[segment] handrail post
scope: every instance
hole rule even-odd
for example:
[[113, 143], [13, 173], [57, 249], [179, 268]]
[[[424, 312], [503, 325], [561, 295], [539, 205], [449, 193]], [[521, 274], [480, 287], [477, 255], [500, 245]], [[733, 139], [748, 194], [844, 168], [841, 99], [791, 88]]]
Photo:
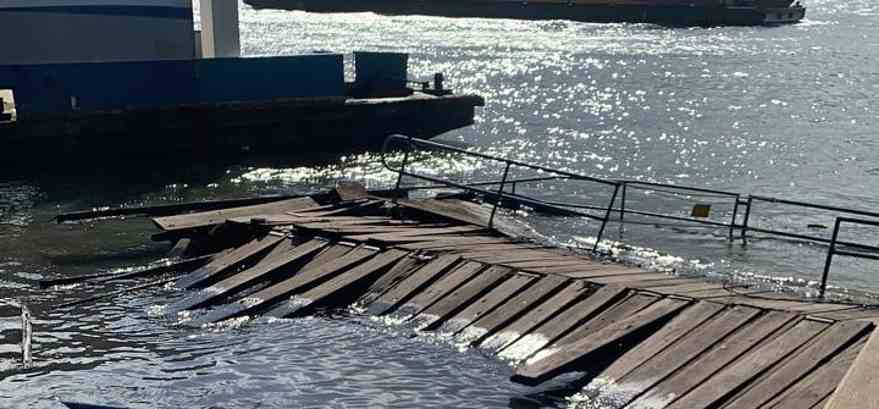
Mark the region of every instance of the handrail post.
[[729, 231], [729, 241], [734, 241], [734, 232], [739, 206], [740, 199], [740, 195], [738, 193], [735, 197], [735, 201], [733, 209], [731, 221]]
[[412, 137], [408, 135], [407, 145], [406, 150], [404, 154], [403, 161], [398, 172], [398, 178], [396, 182], [395, 189], [396, 195], [395, 199], [401, 196], [400, 189], [402, 181], [403, 176], [405, 172], [406, 166], [408, 163], [409, 155], [413, 147], [412, 142]]
[[837, 217], [835, 222], [834, 229], [827, 256], [825, 263], [825, 267], [823, 272], [819, 296], [822, 299], [824, 299], [831, 266], [833, 257], [835, 252], [838, 235], [840, 228], [841, 222], [839, 217]]
[[741, 238], [744, 242], [746, 240], [746, 236], [748, 229], [749, 225], [749, 221], [752, 208], [753, 201], [753, 197], [749, 195], [747, 202], [747, 206], [745, 210], [744, 220], [743, 221], [741, 234]]
[[506, 162], [506, 164], [500, 186], [499, 185], [498, 194], [496, 200], [489, 219], [489, 228], [493, 230], [493, 223], [496, 213], [498, 207], [502, 199], [505, 186], [511, 164], [510, 162]]
[[600, 241], [601, 240], [607, 224], [611, 214], [613, 210], [613, 206], [616, 200], [617, 195], [620, 189], [620, 183], [617, 183], [614, 188], [614, 191], [612, 197], [608, 206], [599, 231], [594, 245], [592, 251], [593, 254], [597, 252]]
[[627, 187], [628, 183], [625, 181], [621, 181], [622, 184], [621, 203], [619, 212], [621, 227], [624, 220], [625, 211], [626, 205]]
[[31, 315], [29, 310], [23, 303], [20, 305], [21, 315], [21, 337], [22, 365], [26, 368], [30, 367], [32, 363], [32, 330]]

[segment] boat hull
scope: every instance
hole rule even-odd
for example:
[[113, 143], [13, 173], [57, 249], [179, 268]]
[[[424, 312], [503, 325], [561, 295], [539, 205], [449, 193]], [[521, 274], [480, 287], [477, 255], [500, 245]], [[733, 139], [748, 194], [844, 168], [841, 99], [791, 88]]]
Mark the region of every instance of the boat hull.
[[380, 147], [386, 136], [393, 134], [404, 134], [426, 139], [473, 124], [475, 107], [484, 105], [484, 100], [479, 96], [451, 95], [438, 97], [417, 93], [409, 97], [352, 99], [343, 97], [298, 98], [263, 102], [183, 105], [86, 113], [74, 113], [30, 116], [25, 120], [0, 124], [0, 139], [6, 152], [16, 152], [7, 156], [9, 161], [42, 162], [74, 159], [81, 162], [84, 158], [111, 159], [125, 158], [146, 159], [173, 156], [194, 157], [210, 155], [317, 153], [339, 153]]
[[678, 5], [670, 4], [658, 6], [638, 4], [607, 5], [603, 4], [580, 4], [573, 2], [552, 2], [456, 0], [437, 1], [419, 0], [366, 0], [354, 2], [346, 0], [244, 0], [255, 8], [276, 8], [314, 12], [372, 12], [389, 15], [428, 15], [450, 17], [470, 17], [536, 20], [568, 20], [605, 23], [625, 22], [648, 23], [676, 26], [765, 25], [795, 23], [805, 17], [805, 8], [797, 6], [789, 7], [731, 7], [708, 5]]

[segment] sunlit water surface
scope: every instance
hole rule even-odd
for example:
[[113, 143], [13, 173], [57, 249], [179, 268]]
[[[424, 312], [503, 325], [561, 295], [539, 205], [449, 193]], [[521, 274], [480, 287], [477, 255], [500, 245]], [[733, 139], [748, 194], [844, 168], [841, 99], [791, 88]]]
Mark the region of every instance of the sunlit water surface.
[[[410, 76], [423, 79], [443, 71], [456, 92], [483, 94], [489, 104], [478, 112], [477, 125], [439, 137], [476, 150], [594, 176], [668, 182], [871, 210], [878, 206], [879, 160], [875, 131], [879, 116], [876, 24], [879, 5], [872, 1], [813, 0], [805, 23], [784, 27], [672, 29], [646, 25], [377, 16], [370, 14], [330, 15], [242, 8], [242, 36], [246, 55], [276, 55], [331, 50], [349, 54], [357, 49], [410, 52]], [[77, 164], [62, 172], [10, 171], [0, 181], [0, 295], [26, 300], [35, 313], [35, 366], [28, 370], [4, 370], [0, 384], [0, 407], [58, 408], [57, 398], [147, 408], [198, 407], [548, 407], [568, 405], [552, 391], [565, 385], [532, 389], [507, 381], [512, 371], [507, 364], [445, 340], [415, 335], [411, 329], [374, 321], [355, 312], [315, 319], [249, 322], [239, 326], [200, 330], [184, 329], [162, 314], [162, 307], [182, 295], [173, 288], [161, 288], [70, 310], [52, 309], [59, 302], [98, 290], [71, 286], [40, 292], [29, 285], [34, 278], [90, 273], [144, 264], [162, 257], [167, 247], [149, 240], [152, 228], [147, 220], [111, 221], [78, 225], [55, 225], [48, 222], [57, 212], [108, 205], [133, 205], [265, 194], [305, 193], [332, 186], [338, 178], [358, 180], [378, 189], [395, 182], [374, 152], [320, 160], [293, 157], [202, 163]], [[613, 223], [603, 244], [627, 261], [687, 274], [732, 277], [813, 293], [827, 247], [801, 242], [760, 238], [730, 242], [723, 229], [687, 229], [659, 221], [634, 218], [621, 229]], [[596, 223], [519, 213], [543, 240], [585, 248], [593, 244]], [[825, 236], [831, 232], [808, 224], [833, 225], [829, 215], [764, 204], [753, 213], [751, 224]], [[496, 179], [502, 169], [493, 164], [427, 153], [414, 169], [456, 180]], [[633, 190], [628, 204], [636, 209], [684, 212], [696, 202], [711, 202], [715, 219], [731, 217], [729, 203], [706, 197], [683, 198]], [[837, 296], [849, 290], [877, 290], [875, 262], [839, 260], [832, 278]], [[609, 193], [589, 184], [550, 183], [520, 187], [525, 192], [558, 200], [604, 203]], [[870, 244], [875, 231], [857, 230], [850, 236]]]

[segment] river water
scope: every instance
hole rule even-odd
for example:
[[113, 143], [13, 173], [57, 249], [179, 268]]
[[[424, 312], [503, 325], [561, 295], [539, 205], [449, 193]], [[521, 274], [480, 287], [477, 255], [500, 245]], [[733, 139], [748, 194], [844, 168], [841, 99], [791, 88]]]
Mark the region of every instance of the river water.
[[[426, 79], [442, 71], [456, 92], [481, 94], [488, 100], [475, 125], [437, 138], [479, 151], [595, 176], [673, 183], [870, 210], [879, 206], [879, 157], [874, 133], [879, 119], [879, 37], [879, 3], [866, 0], [811, 0], [807, 21], [793, 26], [673, 29], [649, 25], [375, 16], [371, 14], [329, 15], [241, 7], [243, 51], [249, 55], [278, 55], [330, 50], [348, 54], [356, 50], [410, 52], [410, 76]], [[147, 204], [264, 194], [303, 193], [332, 186], [339, 178], [358, 180], [376, 188], [394, 183], [374, 152], [322, 159], [288, 157], [185, 163], [159, 161], [75, 164], [61, 171], [5, 170], [0, 180], [0, 296], [25, 300], [35, 314], [35, 364], [23, 371], [6, 359], [0, 370], [0, 407], [58, 408], [58, 399], [155, 408], [368, 407], [564, 407], [567, 403], [553, 391], [558, 385], [532, 389], [507, 381], [513, 369], [493, 358], [349, 312], [341, 316], [287, 321], [259, 321], [238, 327], [209, 330], [181, 329], [161, 314], [162, 306], [182, 295], [176, 289], [162, 288], [71, 310], [53, 310], [52, 305], [97, 289], [68, 286], [40, 292], [29, 285], [34, 278], [88, 273], [141, 265], [162, 257], [167, 248], [148, 239], [153, 230], [146, 220], [111, 221], [78, 225], [57, 225], [47, 222], [57, 212], [101, 206]], [[758, 237], [730, 242], [724, 229], [686, 228], [663, 221], [633, 218], [622, 229], [612, 223], [606, 243], [626, 261], [674, 269], [682, 273], [729, 277], [813, 293], [827, 248], [805, 242]], [[763, 203], [755, 205], [751, 224], [828, 237], [833, 222], [829, 214]], [[580, 220], [518, 214], [545, 240], [566, 245], [589, 246], [597, 225]], [[632, 190], [628, 204], [636, 209], [683, 212], [695, 203], [712, 203], [712, 218], [729, 218], [729, 203], [714, 197], [684, 197]], [[419, 170], [457, 180], [497, 178], [498, 166], [436, 155], [424, 160]], [[834, 294], [879, 289], [875, 262], [842, 260], [833, 269]], [[546, 184], [521, 187], [524, 191], [554, 199], [599, 203], [608, 193], [588, 184]], [[875, 233], [862, 229], [850, 233], [853, 240], [875, 245]]]

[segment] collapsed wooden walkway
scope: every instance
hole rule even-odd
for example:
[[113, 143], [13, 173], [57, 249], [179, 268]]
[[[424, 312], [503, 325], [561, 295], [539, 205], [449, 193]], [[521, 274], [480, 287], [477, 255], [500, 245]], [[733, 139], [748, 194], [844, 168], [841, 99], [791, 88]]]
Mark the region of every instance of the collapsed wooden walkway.
[[486, 211], [475, 203], [459, 200], [390, 200], [342, 190], [335, 200], [300, 198], [238, 208], [154, 218], [159, 239], [176, 241], [175, 252], [203, 265], [176, 280], [177, 287], [194, 290], [168, 308], [173, 313], [223, 305], [192, 317], [186, 324], [199, 326], [247, 316], [297, 317], [323, 309], [356, 305], [375, 315], [391, 315], [427, 331], [438, 331], [515, 363], [515, 381], [537, 385], [564, 373], [587, 371], [594, 384], [600, 384], [615, 408], [877, 408], [876, 400], [851, 399], [865, 395], [877, 381], [870, 375], [879, 360], [879, 340], [874, 336], [879, 311], [857, 305], [808, 302], [757, 289], [737, 287], [614, 264], [515, 238], [495, 221], [495, 229], [485, 228]]

